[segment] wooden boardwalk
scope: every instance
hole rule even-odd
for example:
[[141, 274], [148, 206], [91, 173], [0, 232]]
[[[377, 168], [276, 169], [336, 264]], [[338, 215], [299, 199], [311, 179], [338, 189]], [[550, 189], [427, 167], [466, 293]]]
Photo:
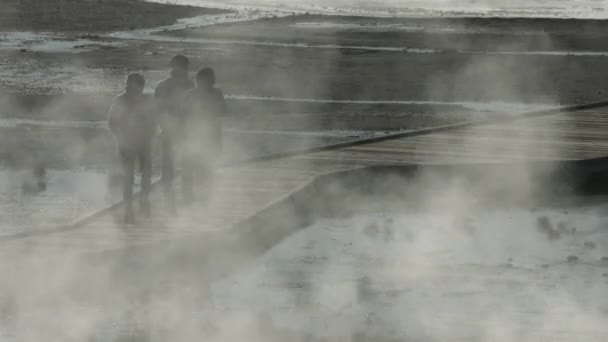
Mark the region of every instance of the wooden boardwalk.
[[[197, 203], [183, 209], [176, 218], [157, 215], [126, 229], [116, 221], [116, 209], [71, 229], [44, 235], [24, 237], [0, 242], [0, 256], [16, 255], [30, 251], [56, 253], [99, 253], [198, 237], [207, 233], [222, 233], [231, 231], [235, 226], [282, 199], [319, 176], [328, 173], [377, 165], [403, 165], [416, 163], [427, 164], [498, 162], [529, 160], [574, 160], [608, 156], [608, 107], [561, 112], [519, 119], [514, 122], [477, 125], [466, 125], [406, 136], [381, 139], [324, 150], [279, 158], [265, 159], [248, 163], [223, 167], [218, 172], [214, 196], [208, 205]], [[153, 206], [163, 213], [161, 191], [153, 191], [152, 198]]]

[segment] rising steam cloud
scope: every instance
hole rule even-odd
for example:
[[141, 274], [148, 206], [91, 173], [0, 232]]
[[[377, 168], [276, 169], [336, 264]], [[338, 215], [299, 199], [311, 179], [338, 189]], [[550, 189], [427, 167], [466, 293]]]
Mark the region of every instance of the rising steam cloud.
[[[451, 163], [463, 163], [461, 156], [478, 156], [467, 162], [490, 163], [510, 155], [517, 163], [509, 167], [455, 169], [428, 166], [411, 177], [385, 176], [378, 180], [387, 192], [367, 191], [346, 185], [342, 179], [329, 178], [323, 190], [333, 189], [342, 196], [338, 200], [320, 193], [302, 206], [333, 208], [323, 212], [324, 218], [309, 225], [299, 211], [281, 211], [273, 217], [275, 225], [292, 222], [294, 232], [272, 248], [255, 239], [238, 244], [215, 231], [203, 237], [174, 230], [181, 218], [160, 222], [150, 235], [124, 230], [110, 218], [94, 229], [104, 230], [98, 240], [66, 239], [52, 235], [27, 240], [0, 241], [2, 258], [0, 288], [0, 341], [229, 341], [242, 340], [253, 341], [310, 339], [328, 341], [388, 340], [441, 341], [452, 339], [467, 341], [538, 341], [569, 340], [569, 332], [599, 342], [605, 334], [605, 280], [593, 267], [566, 265], [564, 253], [584, 242], [576, 237], [553, 242], [537, 230], [537, 219], [546, 215], [554, 223], [592, 233], [601, 227], [602, 218], [596, 207], [570, 215], [554, 208], [536, 208], [553, 193], [545, 187], [555, 165], [532, 162], [535, 158], [554, 159], [561, 151], [537, 141], [551, 139], [555, 133], [551, 126], [526, 127], [525, 122], [497, 130], [505, 139], [479, 139], [486, 133], [483, 127], [467, 130], [443, 150]], [[542, 70], [520, 70], [516, 58], [473, 55], [449, 74], [438, 73], [422, 86], [425, 98], [440, 101], [453, 99], [561, 103], [557, 96], [535, 97], [539, 88], [552, 95], [551, 75]], [[88, 130], [55, 150], [56, 155], [38, 155], [19, 143], [39, 133], [23, 132], [12, 137], [14, 159], [24, 155], [34, 159], [7, 167], [27, 168], [42, 158], [52, 169], [104, 163], [108, 169], [117, 167], [110, 136], [102, 130]], [[340, 62], [341, 51], [323, 51], [322, 71], [297, 73], [301, 77], [294, 81], [289, 73], [271, 73], [257, 82], [258, 90], [273, 90], [272, 97], [289, 97], [305, 88], [310, 98], [333, 93], [329, 76]], [[415, 7], [479, 11], [518, 5], [505, 1], [480, 1], [471, 6], [453, 1], [414, 2], [376, 1], [361, 3], [358, 12]], [[40, 110], [51, 117], [92, 110], [90, 102], [78, 103], [67, 97], [59, 97]], [[238, 176], [233, 183], [255, 183], [259, 173], [281, 170], [283, 160], [266, 169], [263, 162], [244, 166], [249, 172], [240, 173], [226, 166], [220, 173]], [[218, 68], [219, 85], [238, 86], [238, 81], [258, 77], [261, 73], [242, 75], [226, 66]], [[352, 2], [310, 1], [293, 9], [352, 8]], [[15, 95], [1, 97], [2, 113], [11, 117], [23, 109]], [[277, 48], [271, 57], [288, 62], [299, 61], [297, 49]], [[350, 99], [369, 99], [375, 93], [372, 81], [350, 95]], [[204, 225], [216, 208], [186, 210]], [[231, 161], [249, 153], [246, 146], [235, 146], [224, 158]], [[212, 53], [192, 57], [196, 66], [221, 59]], [[606, 248], [599, 246], [582, 257], [598, 261]], [[101, 253], [86, 254], [87, 244], [107, 246]], [[364, 173], [354, 183], [365, 186], [374, 175]], [[140, 70], [150, 79], [160, 78], [159, 70]], [[511, 44], [494, 47], [496, 51], [525, 49]], [[232, 198], [217, 192], [212, 201], [222, 202]], [[313, 166], [304, 158], [297, 161], [303, 170]], [[121, 84], [112, 77], [110, 89], [119, 90]], [[516, 144], [505, 138], [516, 134], [522, 138]], [[549, 36], [542, 38], [547, 50], [553, 45]], [[446, 162], [431, 158], [422, 162], [434, 164]], [[311, 114], [311, 126], [322, 125]], [[275, 2], [258, 1], [264, 6], [277, 6]], [[235, 246], [239, 248], [222, 250], [216, 246]], [[248, 116], [246, 123], [256, 124], [256, 119]], [[76, 60], [73, 67], [87, 69]], [[88, 159], [102, 154], [103, 161]], [[280, 142], [268, 150], [281, 149]], [[472, 181], [469, 172], [480, 175]], [[139, 246], [122, 251], [125, 245]]]

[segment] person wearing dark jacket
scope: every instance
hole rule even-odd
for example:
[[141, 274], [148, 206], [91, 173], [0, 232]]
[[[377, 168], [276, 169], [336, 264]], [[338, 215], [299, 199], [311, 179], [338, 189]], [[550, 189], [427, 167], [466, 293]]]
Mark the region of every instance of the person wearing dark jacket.
[[215, 71], [210, 68], [204, 68], [198, 72], [196, 77], [197, 87], [188, 92], [185, 102], [186, 123], [185, 140], [183, 147], [182, 172], [183, 193], [185, 201], [191, 201], [196, 193], [204, 188], [207, 198], [210, 191], [213, 173], [221, 154], [222, 144], [222, 119], [226, 111], [224, 97], [221, 91], [215, 87]]
[[165, 198], [170, 212], [175, 213], [176, 209], [175, 200], [175, 195], [173, 189], [173, 181], [175, 177], [175, 163], [176, 147], [182, 135], [183, 127], [183, 114], [182, 109], [185, 96], [190, 89], [194, 88], [194, 84], [188, 77], [189, 62], [188, 58], [182, 55], [176, 55], [170, 60], [171, 70], [170, 77], [160, 82], [155, 89], [155, 98], [159, 115], [158, 119], [161, 127], [162, 180], [164, 185]]
[[109, 113], [108, 122], [109, 128], [115, 137], [118, 147], [124, 173], [123, 186], [123, 197], [126, 207], [126, 220], [128, 224], [134, 222], [133, 205], [133, 191], [136, 163], [139, 162], [142, 175], [141, 187], [142, 185], [140, 208], [144, 215], [148, 215], [151, 211], [148, 197], [151, 184], [151, 141], [158, 128], [152, 110], [150, 100], [143, 92], [145, 80], [141, 74], [130, 74], [127, 79], [125, 92], [114, 99]]

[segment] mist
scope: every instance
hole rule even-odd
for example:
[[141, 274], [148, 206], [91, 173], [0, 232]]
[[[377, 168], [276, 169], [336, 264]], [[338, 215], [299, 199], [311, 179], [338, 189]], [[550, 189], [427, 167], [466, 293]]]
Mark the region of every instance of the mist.
[[[122, 24], [100, 14], [118, 12], [119, 2], [98, 1], [101, 22], [59, 0], [54, 11], [79, 22], [79, 28], [25, 20], [21, 22], [30, 31], [50, 30], [44, 35], [0, 47], [7, 63], [1, 64], [0, 227], [0, 341], [239, 341], [571, 341], [603, 341], [606, 331], [607, 243], [603, 178], [604, 126], [601, 115], [591, 112], [544, 113], [528, 111], [603, 100], [604, 56], [526, 55], [529, 51], [561, 51], [570, 40], [555, 33], [555, 21], [518, 21], [528, 40], [502, 22], [464, 21], [450, 15], [564, 17], [597, 16], [599, 5], [500, 1], [425, 1], [306, 2], [286, 5], [271, 1], [168, 1], [220, 9], [169, 8], [136, 1], [120, 10], [120, 19], [150, 10], [161, 18], [151, 23], [141, 18]], [[181, 177], [176, 182], [177, 214], [169, 213], [160, 181], [162, 146], [158, 134], [152, 140], [152, 215], [136, 212], [136, 223], [125, 224], [121, 189], [124, 179], [116, 143], [105, 122], [112, 99], [124, 90], [127, 73], [138, 72], [146, 79], [144, 94], [152, 95], [158, 82], [169, 76], [168, 60], [177, 53], [190, 57], [190, 79], [202, 67], [213, 67], [226, 101], [221, 158], [201, 160], [206, 164], [217, 163], [211, 183], [201, 190], [202, 197], [188, 204], [180, 195]], [[441, 13], [451, 18], [428, 18], [414, 23], [398, 18], [378, 22], [377, 16]], [[72, 42], [55, 50], [39, 49], [58, 40]], [[343, 24], [335, 26], [296, 25], [328, 21]], [[336, 18], [326, 14], [353, 14], [369, 16]], [[434, 30], [402, 30], [420, 24]], [[169, 24], [191, 12], [190, 21]], [[143, 180], [137, 175], [135, 190], [139, 191]], [[264, 10], [247, 16], [256, 5]]]

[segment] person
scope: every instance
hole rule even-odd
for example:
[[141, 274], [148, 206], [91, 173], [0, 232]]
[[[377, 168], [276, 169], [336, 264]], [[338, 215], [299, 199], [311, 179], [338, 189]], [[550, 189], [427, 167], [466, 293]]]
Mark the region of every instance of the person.
[[133, 189], [136, 163], [139, 162], [142, 178], [141, 184], [142, 188], [140, 200], [140, 209], [145, 216], [150, 214], [149, 194], [151, 185], [151, 141], [158, 128], [155, 120], [151, 111], [150, 100], [143, 92], [145, 81], [143, 76], [137, 73], [128, 75], [125, 92], [114, 99], [108, 116], [108, 125], [116, 140], [124, 174], [123, 181], [123, 197], [126, 207], [125, 222], [134, 224], [133, 201]]
[[155, 97], [159, 112], [159, 121], [161, 129], [161, 152], [162, 156], [161, 167], [162, 178], [165, 197], [170, 212], [176, 213], [175, 196], [173, 189], [173, 183], [175, 176], [176, 145], [179, 141], [183, 127], [183, 114], [181, 110], [183, 101], [187, 92], [194, 87], [193, 82], [188, 78], [189, 60], [186, 56], [180, 55], [176, 55], [170, 61], [171, 70], [170, 77], [160, 82], [155, 89]]
[[213, 68], [203, 68], [196, 74], [196, 88], [188, 92], [185, 102], [187, 106], [185, 120], [186, 126], [185, 137], [186, 141], [183, 147], [182, 170], [182, 187], [184, 199], [188, 202], [193, 200], [195, 193], [204, 188], [209, 194], [215, 166], [221, 154], [222, 142], [222, 119], [226, 111], [224, 97], [221, 91], [215, 87], [216, 78]]

